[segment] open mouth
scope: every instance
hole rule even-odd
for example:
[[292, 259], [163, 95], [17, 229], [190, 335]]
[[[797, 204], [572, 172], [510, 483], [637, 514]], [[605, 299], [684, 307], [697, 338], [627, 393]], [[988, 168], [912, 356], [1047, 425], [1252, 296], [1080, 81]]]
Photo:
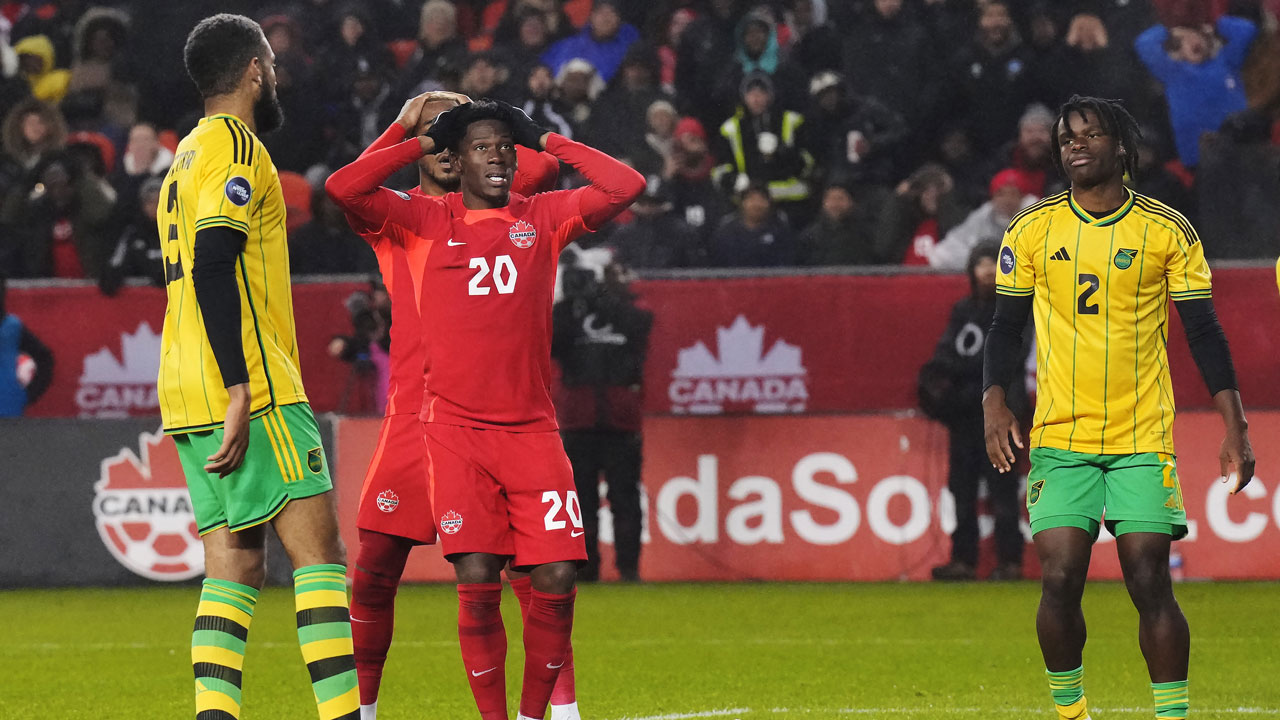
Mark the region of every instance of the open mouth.
[[510, 175], [509, 171], [504, 170], [502, 171], [490, 171], [485, 174], [485, 179], [488, 184], [493, 187], [507, 187], [510, 183]]

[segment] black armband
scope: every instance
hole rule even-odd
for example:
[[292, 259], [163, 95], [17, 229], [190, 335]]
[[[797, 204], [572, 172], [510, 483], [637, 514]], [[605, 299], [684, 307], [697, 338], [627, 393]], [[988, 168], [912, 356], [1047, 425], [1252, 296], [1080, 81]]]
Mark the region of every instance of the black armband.
[[998, 295], [994, 317], [985, 342], [983, 370], [983, 391], [993, 386], [999, 386], [1006, 390], [1022, 363], [1023, 334], [1034, 299], [1030, 296], [1014, 296]]
[[196, 234], [191, 274], [197, 303], [200, 309], [209, 343], [226, 387], [247, 383], [249, 379], [241, 336], [241, 311], [236, 269], [236, 261], [246, 239], [245, 233], [223, 226], [200, 229]]
[[1174, 302], [1184, 327], [1192, 356], [1212, 397], [1222, 390], [1238, 389], [1237, 380], [1227, 340], [1219, 321], [1211, 299], [1201, 298]]

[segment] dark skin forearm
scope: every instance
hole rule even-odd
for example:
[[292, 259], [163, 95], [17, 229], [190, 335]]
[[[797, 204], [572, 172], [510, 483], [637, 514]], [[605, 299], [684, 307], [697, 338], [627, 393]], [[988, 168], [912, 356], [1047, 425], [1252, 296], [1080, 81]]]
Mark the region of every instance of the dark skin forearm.
[[1248, 434], [1248, 427], [1239, 393], [1236, 389], [1224, 389], [1215, 394], [1213, 398], [1214, 406], [1222, 417], [1226, 430], [1226, 434], [1220, 452], [1220, 470], [1224, 481], [1228, 480], [1233, 465], [1237, 479], [1231, 490], [1232, 494], [1238, 493], [1252, 480], [1255, 469], [1255, 460]]

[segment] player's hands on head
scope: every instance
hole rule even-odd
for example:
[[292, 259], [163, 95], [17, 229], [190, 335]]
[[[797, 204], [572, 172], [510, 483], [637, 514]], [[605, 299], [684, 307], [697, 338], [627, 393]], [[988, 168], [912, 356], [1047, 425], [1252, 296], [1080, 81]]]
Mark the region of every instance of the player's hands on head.
[[504, 118], [511, 130], [516, 144], [541, 151], [545, 149], [542, 138], [550, 131], [540, 125], [521, 109], [501, 101], [495, 101], [503, 112]]
[[242, 383], [227, 388], [229, 399], [226, 418], [223, 427], [223, 439], [218, 451], [208, 457], [204, 470], [211, 474], [215, 473], [220, 477], [225, 477], [240, 467], [244, 460], [249, 442], [249, 432], [251, 397], [248, 383]]
[[395, 122], [405, 129], [406, 133], [414, 133], [419, 126], [422, 110], [425, 104], [433, 100], [432, 93], [428, 92], [412, 97], [405, 102]]
[[1013, 447], [1023, 448], [1018, 421], [1007, 405], [1003, 388], [993, 387], [987, 390], [983, 397], [984, 425], [985, 443], [989, 459], [993, 467], [1001, 473], [1005, 473], [1011, 470], [1016, 459], [1014, 454]]
[[1253, 479], [1256, 462], [1247, 431], [1243, 428], [1229, 428], [1222, 444], [1220, 454], [1220, 468], [1222, 480], [1230, 485], [1230, 494], [1237, 494]]
[[465, 130], [463, 123], [463, 117], [470, 103], [464, 103], [439, 114], [425, 134], [433, 143], [436, 152], [445, 151]]

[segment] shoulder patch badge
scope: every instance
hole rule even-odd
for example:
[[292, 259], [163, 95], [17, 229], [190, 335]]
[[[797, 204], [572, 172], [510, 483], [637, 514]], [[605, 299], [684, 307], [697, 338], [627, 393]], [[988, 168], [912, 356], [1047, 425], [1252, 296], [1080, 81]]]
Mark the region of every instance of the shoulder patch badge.
[[1005, 245], [1000, 252], [1000, 268], [1002, 273], [1007, 274], [1013, 272], [1015, 265], [1015, 260], [1013, 251], [1011, 247]]
[[240, 176], [236, 176], [228, 180], [225, 186], [224, 191], [227, 198], [235, 205], [241, 207], [247, 205], [250, 201], [252, 193], [252, 189], [248, 180]]

